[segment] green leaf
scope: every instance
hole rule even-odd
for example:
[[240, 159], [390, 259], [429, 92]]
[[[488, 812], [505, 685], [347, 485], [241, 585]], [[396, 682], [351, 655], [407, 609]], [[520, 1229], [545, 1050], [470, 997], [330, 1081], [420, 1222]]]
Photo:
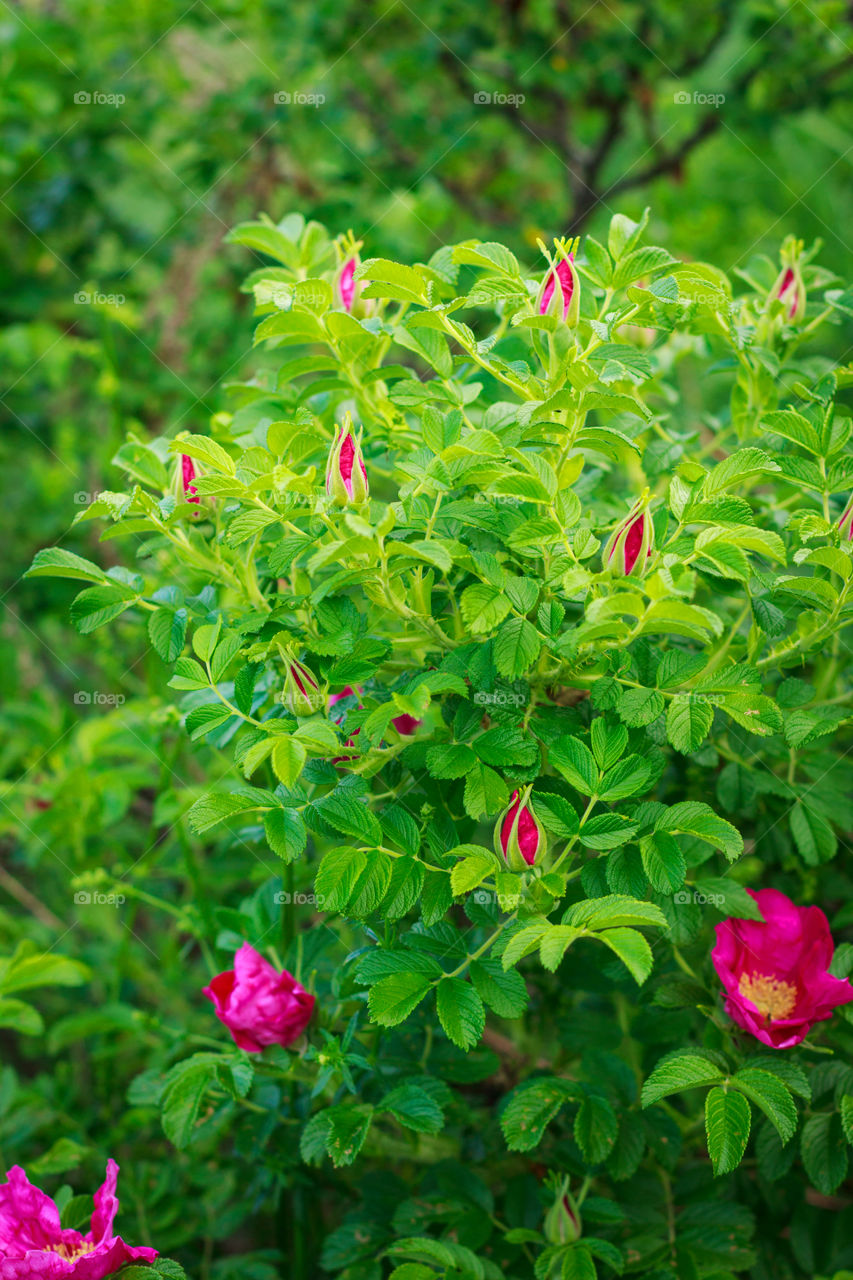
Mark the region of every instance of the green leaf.
[[617, 1118], [606, 1098], [593, 1094], [586, 1094], [576, 1116], [574, 1126], [574, 1136], [587, 1162], [591, 1164], [600, 1164], [605, 1160], [615, 1142], [619, 1126]]
[[433, 744], [427, 751], [426, 756], [427, 768], [431, 776], [438, 779], [454, 779], [466, 776], [478, 763], [473, 750], [468, 744], [460, 743]]
[[622, 695], [616, 707], [617, 713], [625, 724], [631, 727], [644, 727], [658, 718], [665, 709], [665, 700], [657, 690], [645, 688], [629, 688]]
[[798, 1118], [796, 1106], [788, 1089], [776, 1076], [760, 1069], [745, 1067], [737, 1072], [731, 1082], [766, 1115], [778, 1132], [783, 1144], [787, 1143], [796, 1131]]
[[498, 868], [495, 858], [484, 850], [482, 854], [475, 854], [464, 858], [453, 867], [451, 874], [451, 885], [454, 896], [459, 896], [475, 888], [489, 875], [495, 872]]
[[605, 774], [600, 783], [599, 797], [602, 801], [611, 802], [641, 793], [647, 789], [651, 773], [650, 764], [639, 755], [631, 755], [618, 763]]
[[606, 929], [596, 936], [622, 960], [639, 986], [645, 981], [651, 971], [653, 964], [652, 950], [645, 936], [633, 929], [625, 928]]
[[705, 479], [703, 487], [704, 496], [709, 499], [735, 484], [744, 484], [762, 474], [769, 472], [778, 472], [780, 468], [770, 455], [758, 448], [745, 448], [736, 451], [715, 466]]
[[494, 643], [494, 660], [499, 673], [509, 679], [515, 679], [523, 675], [539, 656], [541, 644], [534, 626], [524, 618], [513, 618], [504, 623], [497, 632]]
[[790, 811], [789, 818], [791, 829], [798, 851], [808, 866], [815, 866], [834, 857], [838, 846], [835, 834], [828, 821], [803, 801], [797, 801]]
[[659, 892], [668, 893], [680, 888], [686, 876], [686, 862], [680, 847], [674, 837], [666, 831], [656, 831], [639, 841], [643, 867], [653, 888]]
[[372, 1020], [382, 1026], [389, 1027], [395, 1026], [406, 1019], [430, 990], [431, 984], [430, 978], [422, 973], [412, 972], [403, 972], [390, 975], [382, 979], [371, 987], [368, 1000], [368, 1007]]
[[743, 853], [743, 837], [733, 825], [718, 816], [707, 804], [697, 801], [683, 801], [669, 807], [655, 822], [656, 830], [692, 835], [704, 840], [720, 850], [731, 862]]
[[422, 1088], [412, 1083], [406, 1083], [391, 1090], [382, 1100], [377, 1110], [390, 1112], [401, 1125], [417, 1132], [428, 1133], [440, 1132], [444, 1123], [444, 1117], [441, 1109], [433, 1097]]
[[107, 582], [107, 576], [103, 570], [93, 563], [71, 552], [58, 547], [42, 549], [36, 554], [30, 567], [23, 577], [48, 576], [87, 580], [99, 583]]
[[505, 972], [499, 960], [487, 958], [473, 962], [470, 967], [470, 975], [475, 988], [482, 1001], [500, 1017], [512, 1019], [521, 1016], [527, 1007], [529, 998], [525, 982], [517, 970], [511, 969]]
[[149, 615], [148, 632], [153, 647], [164, 662], [170, 664], [176, 661], [183, 648], [186, 637], [188, 616], [186, 608], [172, 610], [165, 607], [161, 607]]
[[575, 789], [588, 797], [595, 793], [598, 784], [599, 772], [593, 755], [583, 742], [571, 736], [564, 736], [557, 739], [549, 749], [549, 761]]
[[750, 691], [739, 693], [727, 693], [718, 700], [718, 704], [725, 713], [750, 732], [759, 736], [768, 736], [782, 731], [783, 723], [781, 711], [772, 699], [757, 692]]
[[715, 1087], [710, 1090], [706, 1098], [705, 1121], [709, 1153], [716, 1176], [731, 1172], [739, 1165], [746, 1149], [751, 1125], [751, 1110], [746, 1097], [731, 1090]]
[[315, 879], [315, 895], [322, 910], [330, 913], [343, 912], [354, 893], [360, 877], [367, 864], [365, 851], [347, 847], [327, 851], [320, 864]]
[[378, 845], [382, 843], [382, 833], [379, 821], [367, 806], [349, 792], [339, 787], [336, 791], [325, 797], [315, 805], [323, 819], [341, 833], [362, 839], [367, 843]]
[[479, 583], [467, 587], [462, 593], [459, 601], [464, 621], [472, 635], [483, 634], [492, 630], [504, 619], [511, 609], [511, 602], [501, 588], [487, 583]]
[[463, 1050], [468, 1050], [479, 1041], [485, 1026], [485, 1012], [482, 1000], [473, 986], [462, 978], [446, 977], [439, 982], [437, 990], [437, 1009], [440, 1022], [449, 1039]]
[[252, 789], [240, 792], [214, 792], [206, 794], [194, 803], [188, 812], [187, 819], [191, 827], [197, 834], [201, 834], [226, 819], [241, 813], [274, 808], [277, 804], [275, 797], [261, 790]]
[[641, 1105], [645, 1108], [672, 1094], [689, 1089], [715, 1084], [723, 1078], [723, 1072], [706, 1058], [696, 1055], [679, 1053], [663, 1059], [658, 1063], [643, 1085], [641, 1093]]
[[611, 894], [586, 900], [569, 907], [563, 918], [563, 923], [584, 927], [593, 932], [604, 929], [653, 925], [666, 928], [667, 922], [663, 912], [655, 904], [620, 894]]
[[266, 813], [264, 817], [264, 828], [267, 841], [271, 849], [287, 863], [293, 862], [303, 853], [307, 845], [307, 832], [300, 813], [294, 808], [275, 808]]
[[569, 1081], [555, 1078], [545, 1078], [527, 1082], [518, 1087], [510, 1096], [501, 1116], [501, 1125], [508, 1148], [513, 1151], [528, 1151], [534, 1149], [541, 1140], [546, 1126], [569, 1098], [576, 1096], [578, 1087]]
[[814, 1187], [824, 1195], [832, 1195], [844, 1180], [848, 1170], [848, 1152], [841, 1117], [836, 1113], [821, 1112], [813, 1115], [806, 1120], [801, 1136], [801, 1152], [805, 1170]]
[[[280, 782], [289, 789], [293, 788], [298, 779], [307, 760], [307, 752], [305, 746], [295, 738], [288, 735], [280, 735], [276, 739], [271, 755], [273, 769]], [[346, 834], [356, 834], [351, 831]]]
[[83, 590], [72, 602], [70, 612], [73, 625], [81, 635], [87, 635], [118, 617], [135, 603], [138, 596], [128, 596], [127, 589], [110, 585], [100, 585]]
[[671, 701], [667, 710], [666, 723], [667, 738], [674, 748], [685, 755], [697, 750], [709, 732], [713, 721], [713, 707], [707, 698], [691, 694], [678, 694]]
[[215, 1069], [208, 1060], [196, 1063], [189, 1059], [190, 1066], [179, 1064], [182, 1069], [165, 1091], [162, 1102], [162, 1127], [167, 1138], [179, 1149], [183, 1149], [191, 1142], [197, 1123], [202, 1100], [213, 1077]]

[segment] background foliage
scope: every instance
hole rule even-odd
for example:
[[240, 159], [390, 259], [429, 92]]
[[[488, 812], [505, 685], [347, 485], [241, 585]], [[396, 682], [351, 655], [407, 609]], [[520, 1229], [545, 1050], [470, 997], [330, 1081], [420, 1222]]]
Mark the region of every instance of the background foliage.
[[[68, 628], [74, 583], [19, 579], [38, 548], [59, 543], [107, 568], [122, 558], [86, 521], [71, 530], [69, 515], [103, 489], [118, 488], [112, 460], [128, 431], [144, 438], [221, 430], [232, 406], [220, 384], [246, 380], [257, 367], [249, 350], [251, 300], [238, 291], [246, 269], [246, 247], [222, 245], [224, 233], [263, 208], [276, 218], [295, 207], [366, 237], [368, 254], [425, 261], [441, 242], [497, 237], [531, 264], [537, 235], [589, 230], [603, 240], [616, 207], [636, 216], [650, 199], [656, 212], [648, 237], [680, 257], [703, 259], [769, 285], [760, 250], [774, 255], [784, 232], [823, 239], [821, 290], [851, 268], [840, 211], [849, 169], [850, 32], [843, 5], [18, 6], [1, 30], [9, 87], [2, 108], [10, 144], [4, 149], [3, 252], [9, 281], [3, 332], [6, 583], [3, 585], [4, 853], [0, 863], [0, 941], [7, 957], [22, 940], [52, 956], [23, 1031], [4, 1034], [0, 1147], [44, 1181], [90, 1184], [107, 1148], [120, 1157], [126, 1218], [199, 1277], [281, 1274], [278, 1248], [293, 1249], [292, 1275], [312, 1275], [317, 1248], [354, 1203], [343, 1178], [320, 1196], [312, 1171], [260, 1160], [256, 1132], [238, 1139], [238, 1161], [178, 1156], [162, 1132], [143, 1075], [152, 1051], [163, 1065], [222, 1044], [197, 993], [212, 969], [199, 948], [231, 940], [207, 893], [197, 892], [206, 858], [214, 855], [224, 911], [244, 894], [240, 930], [252, 919], [259, 937], [273, 921], [269, 865], [250, 860], [244, 840], [200, 841], [181, 816], [197, 796], [233, 769], [228, 741], [193, 754], [167, 682], [170, 669], [127, 619], [82, 637]], [[680, 763], [679, 786], [706, 797], [702, 769], [719, 770], [712, 800], [734, 822], [748, 824], [765, 857], [796, 873], [803, 897], [838, 905], [847, 897], [847, 880], [823, 863], [849, 829], [843, 728], [836, 762], [822, 756], [821, 738], [803, 765], [810, 818], [791, 818], [790, 792], [744, 762], [688, 756]], [[558, 1050], [536, 1023], [520, 1040], [516, 1022], [480, 1064], [486, 1084], [464, 1090], [455, 1146], [425, 1135], [405, 1191], [435, 1199], [453, 1194], [454, 1229], [482, 1215], [486, 1195], [449, 1164], [432, 1173], [427, 1162], [444, 1157], [498, 1168], [504, 1187], [503, 1224], [539, 1225], [538, 1178], [511, 1161], [499, 1132], [483, 1134], [496, 1097]], [[812, 1187], [802, 1204], [802, 1170], [759, 1203], [769, 1242], [791, 1220], [784, 1274], [823, 1275], [851, 1264], [840, 1207], [821, 1199], [840, 1185]], [[721, 1223], [707, 1221], [704, 1156], [678, 1193], [704, 1274], [749, 1268], [751, 1179], [742, 1184], [737, 1215], [740, 1254], [721, 1241]], [[678, 432], [704, 428], [704, 444], [726, 423], [731, 383], [705, 378], [706, 365], [691, 356], [673, 363], [669, 402]], [[406, 1199], [381, 1170], [412, 1147], [394, 1126], [371, 1137], [376, 1173], [355, 1173], [370, 1217], [403, 1200], [397, 1234], [421, 1234], [423, 1202]], [[575, 1059], [594, 1035], [601, 1050], [619, 1047], [597, 996], [561, 1033], [561, 1051]], [[650, 1068], [664, 1048], [688, 1033], [687, 1014], [659, 1006], [633, 1049]], [[200, 1141], [209, 1157], [224, 1119], [240, 1107], [241, 1080], [226, 1080]], [[848, 355], [845, 324], [824, 330], [812, 380]], [[121, 909], [73, 899], [133, 882], [135, 891]], [[818, 705], [846, 694], [842, 662], [824, 671]], [[364, 1223], [351, 1219], [324, 1260], [334, 1266]], [[669, 1191], [658, 1173], [650, 1229], [665, 1224]], [[566, 961], [560, 981], [590, 987], [589, 965]], [[275, 94], [326, 95], [322, 104], [275, 102]], [[75, 94], [124, 95], [125, 102], [75, 102]], [[475, 94], [524, 96], [525, 102], [475, 102]], [[650, 1185], [641, 1178], [631, 1196], [648, 1206]], [[605, 1069], [599, 1058], [587, 1062], [589, 1078]], [[651, 473], [674, 463], [661, 451]]]

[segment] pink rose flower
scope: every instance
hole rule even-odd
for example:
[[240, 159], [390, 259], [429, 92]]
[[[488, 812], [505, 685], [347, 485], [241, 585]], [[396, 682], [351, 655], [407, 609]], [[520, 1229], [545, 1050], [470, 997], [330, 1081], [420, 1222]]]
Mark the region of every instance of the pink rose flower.
[[119, 1168], [114, 1160], [108, 1159], [104, 1183], [96, 1193], [90, 1231], [85, 1236], [73, 1229], [61, 1229], [59, 1210], [52, 1199], [30, 1183], [23, 1169], [15, 1165], [9, 1171], [8, 1180], [0, 1186], [0, 1280], [66, 1280], [99, 1280], [114, 1275], [126, 1262], [151, 1263], [158, 1257], [157, 1250], [147, 1247], [131, 1247], [112, 1233], [113, 1222], [119, 1207], [116, 1191]]
[[730, 918], [716, 927], [716, 945], [712, 953], [713, 964], [726, 992], [725, 1010], [736, 1024], [768, 1046], [779, 1049], [789, 1048], [801, 1042], [816, 1023], [830, 1018], [835, 1007], [853, 1001], [853, 988], [848, 980], [835, 978], [827, 971], [835, 951], [826, 916], [818, 906], [799, 907], [778, 890], [766, 889], [756, 892], [748, 890], [764, 917], [763, 922]]
[[261, 1052], [265, 1046], [278, 1044], [286, 1047], [298, 1039], [310, 1021], [316, 998], [306, 991], [288, 971], [279, 972], [247, 942], [235, 954], [234, 969], [217, 975], [203, 991], [214, 1004], [217, 1016], [230, 1032], [237, 1046], [247, 1052]]

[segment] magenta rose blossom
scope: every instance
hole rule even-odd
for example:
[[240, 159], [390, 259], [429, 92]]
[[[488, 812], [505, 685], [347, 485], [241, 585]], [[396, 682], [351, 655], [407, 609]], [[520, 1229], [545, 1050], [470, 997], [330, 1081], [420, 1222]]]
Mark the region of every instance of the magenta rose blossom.
[[275, 1044], [289, 1046], [302, 1034], [311, 1018], [316, 998], [306, 991], [288, 971], [279, 972], [246, 942], [235, 954], [234, 969], [217, 975], [203, 991], [214, 1004], [217, 1017], [228, 1029], [238, 1047], [248, 1052], [261, 1052], [264, 1047]]
[[0, 1280], [34, 1280], [72, 1277], [76, 1280], [100, 1280], [113, 1275], [128, 1262], [151, 1263], [158, 1257], [157, 1250], [147, 1247], [130, 1247], [111, 1231], [119, 1205], [116, 1190], [119, 1167], [113, 1159], [107, 1161], [105, 1182], [95, 1194], [90, 1230], [85, 1236], [73, 1229], [61, 1229], [59, 1210], [52, 1199], [30, 1183], [23, 1169], [17, 1166], [10, 1168], [7, 1182], [0, 1186]]
[[726, 992], [725, 1010], [736, 1024], [772, 1048], [790, 1048], [801, 1042], [816, 1023], [830, 1018], [835, 1007], [853, 1001], [853, 988], [848, 980], [835, 978], [827, 971], [835, 951], [826, 916], [818, 906], [799, 907], [778, 890], [766, 889], [756, 892], [748, 890], [764, 917], [763, 922], [731, 918], [716, 927], [716, 945], [712, 953], [713, 964]]

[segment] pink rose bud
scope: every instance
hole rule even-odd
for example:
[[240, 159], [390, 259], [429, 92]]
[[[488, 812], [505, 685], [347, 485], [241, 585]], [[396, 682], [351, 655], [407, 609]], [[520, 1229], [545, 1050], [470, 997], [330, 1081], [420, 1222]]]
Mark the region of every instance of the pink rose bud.
[[542, 861], [546, 848], [546, 840], [544, 831], [529, 803], [532, 784], [521, 795], [517, 789], [512, 794], [510, 804], [499, 819], [495, 828], [495, 852], [502, 857], [513, 871], [523, 871]]
[[[568, 325], [573, 326], [577, 323], [580, 303], [580, 283], [574, 263], [574, 256], [579, 240], [570, 241], [555, 241], [558, 256], [556, 264], [552, 266], [542, 283], [537, 301], [537, 313], [541, 315], [553, 315]], [[546, 253], [544, 245], [540, 245]]]
[[838, 526], [841, 536], [841, 541], [853, 541], [853, 498], [851, 498], [838, 522]]
[[544, 1233], [549, 1243], [556, 1245], [573, 1243], [582, 1236], [582, 1224], [580, 1214], [576, 1203], [569, 1191], [569, 1178], [565, 1177], [555, 1200], [545, 1217]]
[[197, 504], [199, 504], [200, 500], [195, 486], [192, 482], [196, 479], [198, 473], [193, 459], [189, 455], [181, 454], [181, 460], [182, 482], [186, 501]]
[[23, 1169], [18, 1166], [10, 1168], [6, 1182], [0, 1185], [0, 1277], [16, 1280], [37, 1280], [103, 1280], [114, 1275], [127, 1263], [151, 1263], [159, 1256], [156, 1249], [143, 1246], [131, 1247], [113, 1233], [113, 1223], [119, 1207], [116, 1191], [119, 1167], [113, 1159], [108, 1159], [104, 1183], [94, 1195], [94, 1209], [89, 1230], [85, 1235], [74, 1229], [61, 1227], [60, 1212], [55, 1202], [29, 1181]]
[[279, 972], [245, 941], [234, 957], [234, 969], [218, 974], [202, 992], [214, 1003], [216, 1015], [229, 1031], [238, 1048], [251, 1053], [261, 1052], [265, 1047], [276, 1044], [287, 1047], [296, 1041], [306, 1029], [314, 1009], [315, 997], [306, 991], [288, 971]]
[[771, 299], [783, 302], [786, 316], [789, 322], [798, 321], [804, 315], [806, 306], [806, 292], [801, 272], [800, 259], [802, 251], [802, 242], [787, 236], [781, 250], [782, 268], [770, 294]]
[[712, 961], [726, 994], [725, 1010], [735, 1023], [763, 1043], [779, 1050], [799, 1045], [816, 1023], [829, 1019], [835, 1008], [853, 1001], [853, 988], [848, 980], [834, 977], [828, 971], [835, 950], [826, 916], [818, 906], [799, 907], [777, 889], [748, 890], [764, 917], [763, 921], [730, 918], [717, 926]]
[[278, 647], [285, 666], [284, 686], [279, 700], [297, 717], [307, 717], [312, 715], [322, 707], [324, 699], [320, 691], [318, 681], [309, 668], [291, 655], [280, 641]]
[[654, 546], [654, 525], [648, 508], [650, 499], [647, 489], [628, 514], [617, 526], [609, 538], [603, 553], [603, 567], [608, 568], [619, 577], [633, 575], [641, 578], [646, 572], [648, 559]]
[[336, 280], [336, 293], [338, 301], [345, 311], [352, 312], [356, 291], [356, 283], [354, 278], [355, 270], [361, 264], [358, 255], [354, 255], [345, 260], [338, 273]]
[[340, 238], [337, 245], [339, 264], [333, 283], [333, 292], [335, 305], [350, 314], [355, 314], [357, 318], [367, 315], [372, 309], [372, 300], [361, 302], [362, 283], [355, 280], [355, 274], [361, 263], [360, 250], [362, 243], [354, 238], [351, 230], [346, 235]]
[[347, 412], [343, 425], [336, 426], [334, 439], [328, 458], [326, 473], [326, 492], [333, 501], [342, 506], [361, 504], [367, 500], [369, 489], [366, 470], [361, 451], [361, 434], [355, 436], [350, 416]]

